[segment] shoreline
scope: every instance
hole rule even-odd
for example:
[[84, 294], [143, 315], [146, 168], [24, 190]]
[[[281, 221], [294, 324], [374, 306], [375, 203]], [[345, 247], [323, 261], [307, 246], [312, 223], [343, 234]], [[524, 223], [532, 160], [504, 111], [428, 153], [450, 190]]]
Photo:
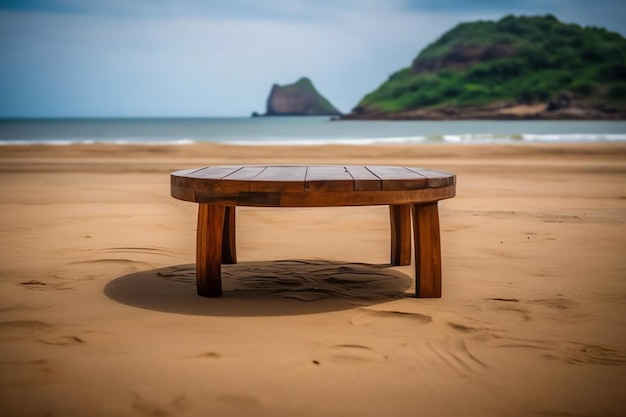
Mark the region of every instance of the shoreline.
[[619, 159], [626, 150], [626, 141], [617, 141], [569, 142], [525, 142], [521, 141], [502, 143], [464, 143], [442, 142], [438, 143], [349, 145], [345, 144], [299, 145], [237, 145], [207, 142], [179, 145], [139, 144], [117, 144], [101, 143], [57, 145], [44, 144], [22, 145], [5, 145], [1, 147], [0, 160], [9, 161], [14, 158], [29, 157], [33, 156], [46, 158], [81, 157], [96, 159], [106, 158], [117, 159], [129, 159], [141, 157], [179, 156], [185, 158], [215, 154], [212, 159], [241, 157], [247, 159], [252, 153], [264, 158], [274, 156], [282, 159], [292, 154], [299, 159], [310, 155], [312, 159], [333, 158], [331, 150], [339, 151], [337, 157], [341, 157], [345, 154], [350, 154], [350, 160], [360, 156], [372, 159], [379, 157], [372, 149], [384, 149], [386, 154], [409, 157], [421, 156], [425, 157], [449, 155], [451, 158], [466, 155], [478, 157], [494, 152], [512, 158], [521, 158], [526, 154], [509, 149], [523, 149], [534, 157], [550, 155], [557, 153], [584, 155], [598, 154]]
[[558, 121], [626, 121], [626, 111], [605, 111], [594, 109], [578, 107], [569, 107], [556, 110], [547, 110], [548, 105], [543, 103], [535, 105], [502, 105], [498, 104], [481, 107], [452, 107], [435, 110], [427, 109], [422, 109], [392, 112], [372, 112], [344, 114], [333, 120], [398, 120], [446, 121], [463, 120], [523, 121], [553, 120]]

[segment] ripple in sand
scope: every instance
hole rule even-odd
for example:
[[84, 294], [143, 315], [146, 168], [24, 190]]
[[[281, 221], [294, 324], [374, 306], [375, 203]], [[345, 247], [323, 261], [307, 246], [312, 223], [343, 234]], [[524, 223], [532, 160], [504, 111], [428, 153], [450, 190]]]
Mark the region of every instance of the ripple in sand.
[[612, 347], [568, 341], [540, 340], [508, 338], [504, 337], [497, 337], [501, 342], [495, 347], [502, 348], [510, 348], [531, 350], [539, 352], [545, 352], [541, 355], [547, 359], [560, 361], [572, 365], [592, 365], [615, 366], [626, 366], [626, 352]]

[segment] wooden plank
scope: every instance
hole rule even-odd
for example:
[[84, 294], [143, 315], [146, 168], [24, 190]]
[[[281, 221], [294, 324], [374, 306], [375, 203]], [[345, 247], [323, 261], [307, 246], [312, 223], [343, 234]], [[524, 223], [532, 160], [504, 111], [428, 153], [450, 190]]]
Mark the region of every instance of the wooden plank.
[[344, 166], [309, 166], [306, 173], [304, 188], [306, 192], [346, 192], [354, 190], [354, 182], [352, 177]]
[[437, 202], [422, 204], [412, 204], [413, 216], [414, 244], [415, 258], [416, 296], [427, 298], [437, 298], [441, 297], [442, 278], [441, 273], [441, 264], [440, 231], [438, 213]]
[[346, 166], [346, 168], [352, 177], [354, 181], [354, 191], [380, 191], [382, 186], [382, 182], [380, 179], [364, 166]]
[[172, 183], [180, 186], [187, 187], [194, 190], [194, 192], [207, 193], [244, 192], [249, 190], [249, 186], [247, 182], [243, 181], [225, 181], [222, 178], [235, 174], [243, 168], [240, 166], [211, 166], [198, 169], [194, 171], [181, 176], [176, 176], [176, 172], [172, 174]]
[[246, 192], [229, 194], [203, 193], [196, 193], [187, 198], [177, 191], [175, 197], [188, 201], [203, 203], [255, 207], [319, 207], [358, 206], [404, 204], [430, 202], [455, 197], [455, 191], [454, 186], [435, 188], [427, 188], [416, 190], [386, 191], [373, 192], [369, 191], [316, 193], [306, 192]]
[[191, 169], [187, 169], [175, 171], [171, 173], [171, 176], [181, 177], [190, 175], [190, 174], [205, 168], [193, 168]]
[[172, 182], [171, 189], [171, 196], [177, 199], [192, 202], [196, 202], [195, 193], [193, 189], [186, 187], [177, 185]]
[[389, 166], [368, 166], [365, 167], [382, 180], [381, 190], [410, 190], [426, 188], [428, 184], [428, 179], [425, 177], [403, 167]]
[[307, 166], [268, 166], [265, 170], [250, 180], [250, 192], [303, 192], [305, 179], [307, 170]]
[[234, 181], [249, 181], [257, 176], [267, 168], [266, 166], [245, 166], [240, 169], [222, 178], [223, 180]]
[[428, 178], [428, 187], [433, 188], [443, 187], [448, 186], [454, 184], [455, 180], [455, 175], [448, 172], [430, 169], [420, 168], [406, 167], [410, 170], [427, 178]]
[[233, 173], [241, 168], [241, 166], [210, 166], [201, 169], [192, 173], [186, 175], [186, 177], [192, 178], [203, 179], [214, 179], [216, 180], [221, 179]]
[[250, 192], [250, 181], [266, 169], [266, 166], [245, 166], [240, 169], [226, 176], [220, 180], [221, 189], [226, 191], [227, 190], [233, 192]]

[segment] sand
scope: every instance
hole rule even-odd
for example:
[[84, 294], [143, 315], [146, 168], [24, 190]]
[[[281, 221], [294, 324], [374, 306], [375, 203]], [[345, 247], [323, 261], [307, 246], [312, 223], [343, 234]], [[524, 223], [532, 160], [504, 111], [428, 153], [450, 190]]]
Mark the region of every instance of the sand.
[[[118, 145], [0, 147], [0, 416], [624, 416], [626, 410], [626, 143], [570, 145], [529, 144], [489, 145], [266, 147], [261, 148], [208, 145], [145, 147]], [[443, 299], [415, 299], [412, 266], [389, 267], [389, 224], [387, 207], [296, 209], [238, 209], [238, 265], [224, 266], [224, 298], [208, 299], [195, 296], [194, 267], [196, 205], [169, 197], [169, 171], [197, 166], [243, 163], [360, 163], [423, 166], [453, 171], [458, 175], [457, 197], [440, 203], [443, 264]]]

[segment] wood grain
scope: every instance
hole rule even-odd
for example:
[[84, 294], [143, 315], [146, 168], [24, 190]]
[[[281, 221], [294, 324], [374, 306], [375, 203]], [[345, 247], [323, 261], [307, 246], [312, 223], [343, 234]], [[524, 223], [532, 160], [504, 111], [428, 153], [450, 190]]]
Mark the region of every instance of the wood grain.
[[354, 181], [354, 191], [380, 191], [382, 186], [382, 182], [380, 179], [364, 166], [345, 166]]
[[307, 166], [269, 166], [255, 177], [251, 179], [249, 188], [250, 192], [291, 192], [304, 191], [304, 183], [307, 170]]
[[406, 265], [410, 265], [411, 259], [411, 207], [408, 203], [401, 205], [389, 205], [390, 212], [391, 246], [391, 264], [397, 266]]
[[222, 243], [225, 208], [223, 205], [219, 205], [199, 204], [198, 213], [196, 255], [197, 287], [198, 295], [209, 297], [220, 297], [222, 293], [221, 278]]
[[222, 264], [237, 264], [236, 245], [236, 219], [235, 215], [236, 211], [236, 206], [225, 206], [224, 221], [222, 240]]
[[241, 169], [241, 166], [211, 166], [199, 169], [191, 173], [186, 175], [191, 178], [206, 179], [221, 179], [238, 170]]
[[342, 166], [309, 166], [307, 170], [305, 179], [304, 190], [308, 192], [333, 192], [354, 191], [354, 180], [346, 168]]
[[[268, 167], [262, 166], [246, 166], [222, 178], [225, 181], [237, 181], [248, 182], [255, 178]], [[249, 189], [249, 182], [248, 184], [248, 191]]]
[[455, 184], [455, 175], [444, 171], [420, 168], [406, 168], [428, 179], [427, 185], [432, 188], [443, 187]]
[[[186, 200], [203, 203], [257, 207], [317, 207], [350, 206], [385, 205], [394, 204], [407, 204], [419, 202], [429, 202], [453, 197], [455, 193], [455, 185], [445, 187], [414, 190], [384, 191], [373, 192], [369, 191], [345, 192], [241, 192], [217, 194], [210, 191], [196, 190], [191, 199]], [[185, 188], [172, 187], [172, 195], [177, 198], [187, 196]]]
[[384, 191], [399, 190], [410, 190], [426, 188], [428, 185], [428, 179], [404, 167], [388, 166], [367, 166], [366, 168], [379, 178], [381, 179], [382, 183], [381, 188]]
[[414, 237], [415, 263], [416, 296], [426, 298], [437, 298], [441, 297], [441, 265], [440, 232], [437, 203], [418, 204], [412, 204]]

